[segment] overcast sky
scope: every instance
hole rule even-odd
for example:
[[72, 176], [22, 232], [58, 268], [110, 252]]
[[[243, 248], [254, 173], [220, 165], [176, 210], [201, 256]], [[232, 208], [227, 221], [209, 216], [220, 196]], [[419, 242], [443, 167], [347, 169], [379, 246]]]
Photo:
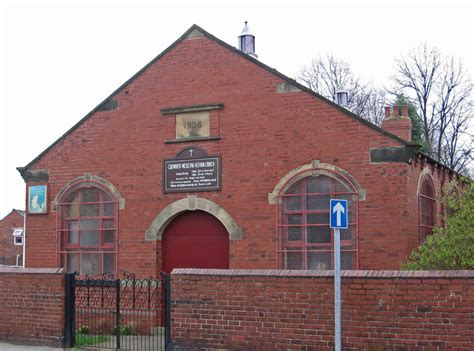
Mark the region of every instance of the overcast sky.
[[470, 1], [447, 1], [433, 3], [429, 1], [366, 2], [308, 1], [241, 1], [237, 2], [213, 1], [206, 2], [178, 1], [122, 1], [118, 4], [111, 1], [20, 1], [0, 0], [0, 219], [13, 208], [24, 209], [25, 185], [15, 168], [27, 164], [62, 135], [125, 81], [171, 44], [193, 24], [197, 24], [215, 36], [236, 47], [237, 38], [246, 20], [256, 36], [256, 50], [262, 62], [293, 78], [304, 65], [317, 56], [331, 54], [350, 63], [355, 73], [365, 80], [381, 86], [387, 83], [393, 68], [395, 58], [424, 42], [438, 47], [443, 54], [460, 58], [469, 71], [473, 73], [473, 6]]

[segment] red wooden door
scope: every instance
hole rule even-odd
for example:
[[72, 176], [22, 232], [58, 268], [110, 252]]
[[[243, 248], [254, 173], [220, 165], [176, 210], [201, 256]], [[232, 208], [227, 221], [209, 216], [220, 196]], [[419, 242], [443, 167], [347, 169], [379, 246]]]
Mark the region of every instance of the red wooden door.
[[167, 227], [163, 235], [162, 244], [162, 268], [164, 272], [170, 273], [173, 268], [212, 268], [229, 269], [229, 235], [226, 229], [218, 219], [208, 213], [201, 211], [190, 211], [182, 214], [175, 218]]

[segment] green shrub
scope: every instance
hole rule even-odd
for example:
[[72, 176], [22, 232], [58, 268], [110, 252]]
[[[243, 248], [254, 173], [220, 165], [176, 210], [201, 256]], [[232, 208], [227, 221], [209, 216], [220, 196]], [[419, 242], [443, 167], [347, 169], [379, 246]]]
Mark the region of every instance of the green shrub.
[[474, 269], [474, 182], [470, 182], [462, 194], [454, 193], [448, 198], [444, 200], [445, 205], [450, 216], [447, 218], [445, 228], [439, 227], [434, 229], [434, 234], [426, 239], [425, 243], [411, 253], [408, 263], [402, 265], [402, 269], [417, 270], [470, 270]]

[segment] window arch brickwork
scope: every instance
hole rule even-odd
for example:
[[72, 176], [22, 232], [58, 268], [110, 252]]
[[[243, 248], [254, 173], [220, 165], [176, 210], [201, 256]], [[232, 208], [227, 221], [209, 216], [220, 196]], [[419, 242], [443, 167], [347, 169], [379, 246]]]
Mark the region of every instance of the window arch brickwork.
[[[279, 184], [280, 192], [276, 198], [277, 210], [277, 218], [278, 266], [282, 269], [333, 269], [333, 252], [334, 248], [333, 235], [333, 230], [329, 228], [329, 203], [331, 198], [348, 199], [349, 211], [349, 228], [341, 231], [341, 264], [343, 269], [358, 269], [358, 203], [361, 198], [365, 200], [365, 191], [358, 185], [354, 185], [352, 177], [347, 176], [347, 172], [337, 172], [335, 166], [315, 168], [313, 167], [288, 173], [294, 175], [286, 179], [284, 184]], [[322, 166], [318, 162], [317, 166]]]
[[76, 271], [84, 275], [109, 274], [116, 275], [117, 265], [118, 231], [118, 217], [119, 199], [100, 183], [94, 180], [86, 180], [71, 184], [62, 193], [57, 203], [57, 228], [58, 262], [69, 272]]

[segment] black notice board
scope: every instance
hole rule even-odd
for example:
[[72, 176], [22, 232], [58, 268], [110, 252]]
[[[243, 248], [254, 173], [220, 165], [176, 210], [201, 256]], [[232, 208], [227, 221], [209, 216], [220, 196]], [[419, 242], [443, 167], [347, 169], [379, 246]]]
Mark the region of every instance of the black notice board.
[[182, 192], [215, 191], [221, 190], [221, 161], [219, 156], [196, 158], [182, 159], [170, 159], [164, 160], [163, 167], [163, 177], [164, 175], [163, 185], [165, 193]]

